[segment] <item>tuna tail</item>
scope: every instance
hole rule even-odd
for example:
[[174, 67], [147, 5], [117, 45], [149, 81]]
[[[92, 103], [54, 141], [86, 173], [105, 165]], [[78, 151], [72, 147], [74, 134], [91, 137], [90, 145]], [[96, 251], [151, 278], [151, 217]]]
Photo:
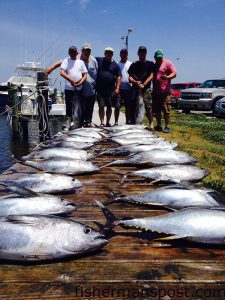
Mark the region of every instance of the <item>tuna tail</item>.
[[116, 202], [120, 200], [121, 197], [125, 197], [125, 195], [118, 193], [116, 193], [112, 191], [107, 195], [108, 199], [109, 200], [107, 200], [102, 204], [107, 205], [108, 205]]
[[17, 163], [23, 164], [23, 161], [20, 160], [14, 157], [16, 156], [12, 155], [13, 160], [16, 164]]
[[104, 140], [108, 137], [105, 133], [102, 132], [98, 132], [101, 137], [105, 139]]
[[13, 184], [13, 182], [9, 180], [0, 180], [0, 185], [1, 185], [7, 188], [8, 186], [12, 186]]
[[104, 230], [110, 230], [116, 226], [118, 221], [120, 220], [107, 208], [100, 202], [96, 200], [95, 200], [97, 205], [99, 206], [103, 213], [106, 219], [106, 224], [104, 226]]
[[40, 143], [36, 145], [33, 149], [34, 150], [38, 150], [45, 146], [45, 144], [44, 143]]
[[99, 150], [95, 150], [96, 157], [103, 156], [105, 152], [107, 149], [102, 149], [104, 150], [100, 149], [97, 149]]
[[111, 165], [114, 165], [114, 161], [112, 161], [112, 162], [107, 164], [100, 167], [100, 169], [107, 167]]

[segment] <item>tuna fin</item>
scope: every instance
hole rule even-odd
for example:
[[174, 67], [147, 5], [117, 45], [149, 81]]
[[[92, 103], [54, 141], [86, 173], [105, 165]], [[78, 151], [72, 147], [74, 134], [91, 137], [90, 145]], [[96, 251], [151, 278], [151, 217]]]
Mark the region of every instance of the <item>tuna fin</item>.
[[112, 162], [107, 164], [100, 167], [100, 169], [107, 167], [111, 165], [113, 165], [114, 161]]
[[104, 227], [104, 229], [111, 229], [117, 225], [116, 222], [120, 220], [107, 208], [100, 202], [96, 200], [95, 200], [97, 205], [100, 207], [103, 213], [106, 218], [106, 223]]
[[45, 260], [49, 258], [49, 255], [45, 254], [35, 254], [35, 253], [33, 254], [29, 253], [31, 254], [26, 254], [22, 256], [23, 258], [24, 259], [32, 261]]
[[97, 157], [102, 156], [106, 153], [106, 149], [101, 150], [103, 149], [98, 149], [100, 150], [95, 150], [95, 153]]
[[136, 152], [130, 154], [126, 157], [128, 158], [133, 156], [137, 154]]
[[181, 181], [183, 182], [179, 181], [178, 184], [179, 184], [183, 187], [189, 189], [189, 190], [195, 187], [194, 185], [191, 185], [191, 183], [187, 181]]
[[8, 222], [16, 224], [24, 224], [37, 227], [41, 227], [45, 225], [48, 220], [48, 218], [41, 218], [41, 216], [28, 216], [10, 215], [8, 216], [4, 219]]
[[154, 240], [159, 241], [166, 241], [168, 240], [181, 239], [189, 237], [184, 235], [183, 236], [181, 235], [170, 235], [172, 236], [163, 237], [154, 239]]
[[225, 210], [225, 206], [224, 205], [220, 205], [218, 206], [210, 207], [206, 207], [209, 208], [211, 210]]
[[13, 186], [6, 187], [11, 191], [14, 192], [25, 197], [37, 197], [39, 194], [30, 190], [26, 188], [20, 187], [15, 185]]
[[128, 172], [127, 174], [123, 175], [120, 181], [120, 185], [123, 185], [124, 184], [126, 179], [128, 175], [132, 173], [133, 172]]
[[161, 179], [156, 179], [152, 181], [151, 180], [151, 184], [153, 184], [157, 183], [161, 181]]
[[183, 185], [184, 184], [173, 184], [163, 187], [165, 189], [172, 189], [170, 188], [181, 190], [189, 190], [193, 188], [194, 188], [194, 186], [190, 186], [190, 183], [187, 182], [187, 183]]

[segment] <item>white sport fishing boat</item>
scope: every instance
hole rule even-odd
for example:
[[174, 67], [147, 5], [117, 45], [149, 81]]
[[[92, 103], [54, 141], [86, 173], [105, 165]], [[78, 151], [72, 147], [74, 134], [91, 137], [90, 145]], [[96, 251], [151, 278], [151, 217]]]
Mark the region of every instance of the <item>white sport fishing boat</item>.
[[[36, 91], [37, 77], [37, 72], [46, 70], [44, 68], [37, 66], [41, 63], [33, 62], [26, 62], [25, 65], [18, 65], [15, 71], [15, 75], [11, 76], [7, 81], [0, 84], [0, 109], [3, 110], [5, 109], [6, 105], [10, 107], [10, 103], [9, 99], [8, 92], [10, 88], [9, 84], [13, 84], [17, 85], [19, 90], [18, 95], [22, 101], [22, 99], [24, 100], [21, 105], [21, 111], [22, 115], [36, 115], [37, 111], [37, 105], [36, 101], [37, 95]], [[51, 86], [49, 88], [50, 92], [49, 103], [49, 115], [57, 115], [61, 116], [65, 115], [65, 106], [63, 98], [60, 95], [56, 94], [56, 103], [52, 103], [51, 95], [55, 93]]]

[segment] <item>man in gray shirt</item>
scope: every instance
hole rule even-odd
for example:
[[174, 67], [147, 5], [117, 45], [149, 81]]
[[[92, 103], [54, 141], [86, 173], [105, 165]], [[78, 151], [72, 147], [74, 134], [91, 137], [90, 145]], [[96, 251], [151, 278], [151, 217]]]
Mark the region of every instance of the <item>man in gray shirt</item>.
[[95, 92], [95, 87], [98, 69], [98, 65], [97, 61], [91, 54], [91, 45], [87, 43], [85, 43], [82, 48], [81, 50], [81, 54], [79, 58], [85, 63], [88, 72], [87, 75], [87, 79], [83, 84], [82, 91], [82, 95], [84, 107], [84, 124], [82, 124], [86, 127], [95, 127], [92, 123], [93, 107], [94, 109], [95, 97], [96, 93]]

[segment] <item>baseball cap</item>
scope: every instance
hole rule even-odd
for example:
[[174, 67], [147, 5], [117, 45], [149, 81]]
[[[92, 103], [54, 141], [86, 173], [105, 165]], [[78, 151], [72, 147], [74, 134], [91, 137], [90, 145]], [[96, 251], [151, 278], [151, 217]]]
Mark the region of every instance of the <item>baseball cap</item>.
[[105, 51], [114, 52], [114, 49], [110, 47], [106, 47], [104, 51], [107, 52]]
[[91, 44], [87, 43], [84, 43], [82, 47], [82, 49], [90, 49], [91, 51]]
[[156, 51], [154, 55], [155, 58], [159, 58], [163, 57], [163, 51], [160, 49], [156, 50]]
[[74, 46], [70, 46], [68, 51], [69, 53], [72, 52], [77, 52], [77, 48]]
[[122, 48], [120, 51], [120, 53], [128, 53], [128, 52], [127, 48]]
[[145, 46], [141, 46], [138, 48], [138, 52], [142, 51], [146, 51], [147, 53], [147, 48]]

